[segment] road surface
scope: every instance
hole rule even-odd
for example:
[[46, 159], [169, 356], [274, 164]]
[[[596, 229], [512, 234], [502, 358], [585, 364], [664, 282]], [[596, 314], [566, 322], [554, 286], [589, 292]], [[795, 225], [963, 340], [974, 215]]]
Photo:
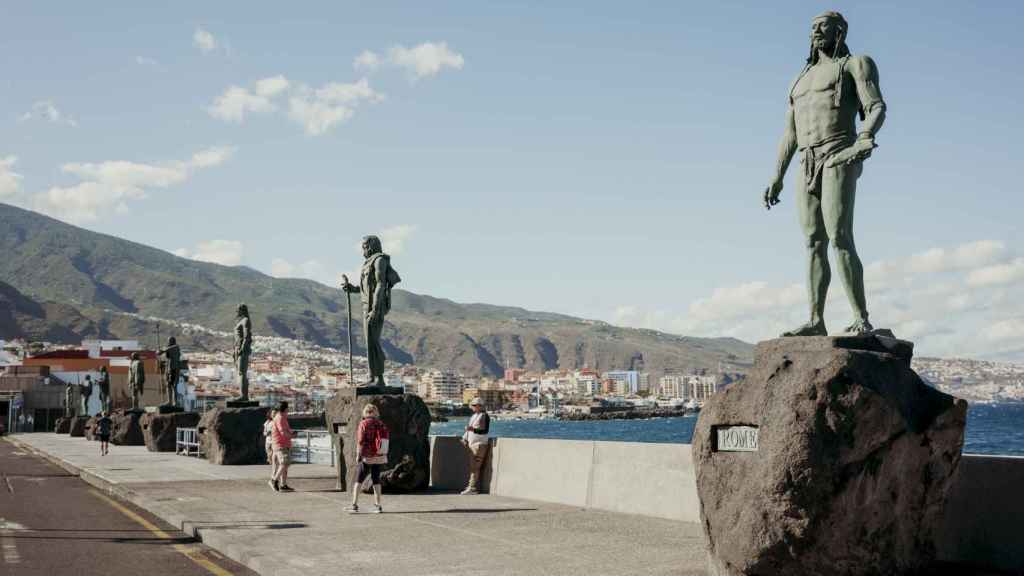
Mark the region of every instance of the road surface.
[[148, 576], [168, 576], [251, 575], [255, 573], [227, 559], [137, 507], [106, 494], [66, 471], [0, 437], [0, 574], [15, 576], [69, 574], [76, 576], [123, 574], [144, 574]]

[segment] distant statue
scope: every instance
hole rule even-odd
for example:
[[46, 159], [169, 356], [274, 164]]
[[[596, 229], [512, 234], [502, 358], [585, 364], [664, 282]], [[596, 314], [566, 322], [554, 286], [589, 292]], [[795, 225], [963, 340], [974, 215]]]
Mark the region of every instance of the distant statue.
[[378, 237], [370, 235], [362, 240], [362, 249], [365, 260], [362, 267], [360, 284], [356, 286], [349, 283], [348, 277], [343, 275], [342, 290], [348, 293], [360, 293], [364, 318], [364, 329], [370, 377], [366, 385], [385, 387], [384, 374], [386, 356], [380, 343], [385, 315], [390, 311], [391, 301], [391, 288], [402, 280], [390, 264], [390, 257], [383, 253], [381, 242]]
[[[795, 197], [809, 255], [808, 285], [810, 304], [810, 322], [782, 336], [826, 335], [824, 308], [831, 275], [827, 252], [829, 240], [833, 242], [837, 266], [855, 318], [845, 333], [862, 334], [874, 330], [868, 319], [863, 277], [863, 267], [854, 244], [853, 223], [856, 182], [863, 169], [863, 161], [869, 157], [875, 147], [874, 137], [884, 123], [886, 107], [880, 91], [878, 71], [872, 59], [866, 56], [852, 56], [846, 44], [848, 25], [841, 14], [829, 11], [812, 20], [810, 56], [790, 90], [786, 123], [773, 180], [762, 196], [767, 209], [779, 203], [786, 170], [795, 153], [801, 151], [801, 168]], [[854, 118], [859, 114], [862, 121], [858, 129]]]
[[88, 404], [93, 391], [93, 382], [90, 375], [86, 375], [84, 383], [80, 385], [82, 408], [81, 414], [87, 416], [89, 415]]
[[75, 410], [74, 387], [69, 381], [65, 386], [64, 409], [64, 415], [69, 418], [75, 416]]
[[164, 369], [163, 373], [164, 381], [164, 392], [165, 404], [171, 406], [177, 406], [177, 385], [180, 378], [181, 370], [181, 352], [179, 347], [176, 342], [176, 337], [169, 337], [167, 347], [159, 350], [157, 354], [165, 357]]
[[144, 392], [145, 376], [144, 365], [138, 352], [131, 353], [131, 361], [129, 369], [129, 389], [132, 399], [132, 409], [137, 410], [142, 408], [141, 403], [141, 398]]
[[106, 412], [110, 412], [111, 408], [110, 385], [110, 376], [106, 366], [101, 366], [99, 377], [97, 382], [99, 390], [99, 399], [101, 403], [101, 411]]
[[249, 390], [248, 369], [252, 351], [252, 326], [247, 306], [243, 303], [237, 307], [237, 321], [235, 327], [234, 351], [233, 355], [239, 384], [241, 392], [239, 399], [243, 401], [249, 401]]

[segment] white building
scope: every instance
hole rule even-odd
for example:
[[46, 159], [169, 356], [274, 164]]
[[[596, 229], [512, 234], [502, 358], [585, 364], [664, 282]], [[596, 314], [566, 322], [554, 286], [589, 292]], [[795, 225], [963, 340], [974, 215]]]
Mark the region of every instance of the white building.
[[433, 371], [426, 376], [429, 384], [431, 395], [435, 400], [456, 402], [461, 403], [463, 394], [464, 384], [460, 375], [454, 372], [442, 371]]

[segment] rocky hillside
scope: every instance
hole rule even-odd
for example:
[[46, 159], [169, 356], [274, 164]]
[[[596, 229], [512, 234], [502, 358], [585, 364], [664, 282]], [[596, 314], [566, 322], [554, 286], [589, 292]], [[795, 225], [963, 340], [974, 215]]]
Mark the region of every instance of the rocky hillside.
[[[344, 297], [337, 289], [304, 279], [278, 279], [243, 266], [231, 267], [185, 259], [155, 248], [78, 228], [36, 213], [0, 203], [0, 282], [7, 283], [0, 306], [0, 326], [7, 337], [21, 335], [58, 341], [74, 341], [82, 337], [150, 337], [153, 328], [147, 322], [115, 312], [127, 312], [197, 324], [217, 330], [231, 330], [235, 308], [240, 301], [249, 304], [256, 332], [341, 348], [346, 345]], [[384, 337], [387, 354], [396, 361], [458, 370], [466, 374], [497, 375], [507, 366], [534, 369], [590, 367], [600, 369], [627, 368], [641, 364], [655, 374], [670, 369], [716, 368], [720, 362], [740, 371], [751, 360], [752, 346], [737, 340], [689, 338], [646, 330], [628, 329], [562, 315], [481, 304], [467, 304], [396, 290]], [[356, 329], [357, 354], [361, 348], [361, 329]]]

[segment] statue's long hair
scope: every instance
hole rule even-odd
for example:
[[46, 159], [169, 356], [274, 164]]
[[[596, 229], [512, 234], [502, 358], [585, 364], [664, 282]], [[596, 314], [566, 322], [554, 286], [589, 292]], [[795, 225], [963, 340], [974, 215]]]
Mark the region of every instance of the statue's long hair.
[[364, 241], [368, 246], [370, 254], [376, 254], [382, 252], [382, 244], [380, 239], [376, 236], [372, 235], [364, 236]]

